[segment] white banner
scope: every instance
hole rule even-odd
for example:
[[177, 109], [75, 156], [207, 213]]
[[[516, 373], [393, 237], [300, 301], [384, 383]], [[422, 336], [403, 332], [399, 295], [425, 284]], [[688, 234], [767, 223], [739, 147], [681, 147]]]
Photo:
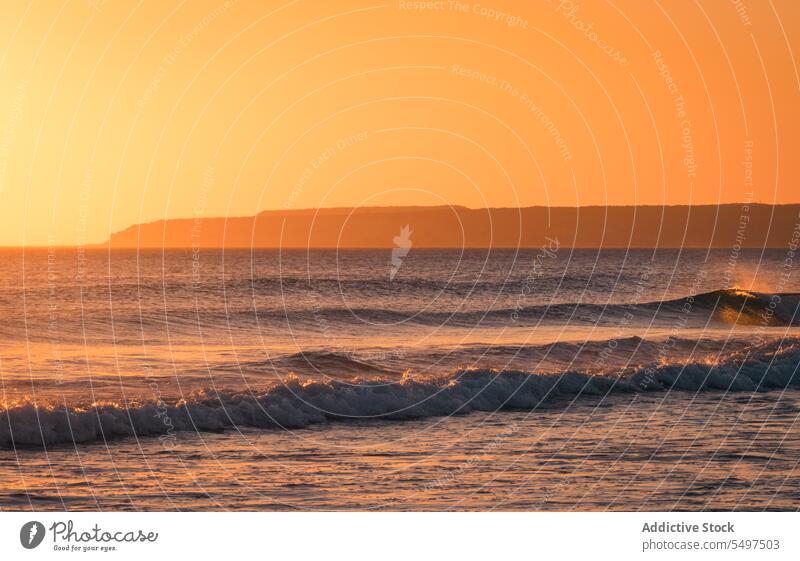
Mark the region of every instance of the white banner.
[[798, 513], [304, 513], [0, 513], [0, 559], [152, 559], [162, 556], [210, 559], [257, 555], [261, 559], [316, 559], [351, 561], [430, 559], [486, 560], [499, 559], [598, 558], [629, 559], [647, 558], [674, 559], [680, 554], [699, 559], [798, 559]]

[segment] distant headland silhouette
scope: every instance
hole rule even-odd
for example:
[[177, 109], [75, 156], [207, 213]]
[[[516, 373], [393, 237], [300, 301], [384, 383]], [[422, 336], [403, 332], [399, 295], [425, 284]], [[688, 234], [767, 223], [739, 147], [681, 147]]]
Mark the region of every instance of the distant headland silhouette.
[[558, 240], [561, 247], [588, 248], [739, 248], [788, 247], [800, 239], [800, 204], [774, 205], [751, 204], [653, 206], [611, 206], [496, 208], [472, 209], [460, 206], [335, 208], [265, 211], [251, 217], [170, 219], [135, 225], [114, 234], [99, 247], [128, 248], [393, 248], [396, 235], [406, 226], [412, 229], [413, 248], [497, 248], [540, 247], [548, 243], [548, 238]]

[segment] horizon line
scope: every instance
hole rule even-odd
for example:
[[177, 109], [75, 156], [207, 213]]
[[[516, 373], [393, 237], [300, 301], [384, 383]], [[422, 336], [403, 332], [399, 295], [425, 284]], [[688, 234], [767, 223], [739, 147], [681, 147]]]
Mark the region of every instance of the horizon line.
[[[142, 247], [132, 246], [121, 246], [113, 247], [104, 242], [103, 244], [42, 246], [43, 245], [16, 246], [6, 246], [0, 245], [0, 251], [7, 250], [63, 250], [80, 249], [97, 252], [106, 251], [148, 251], [153, 252], [176, 251], [213, 250], [238, 251], [253, 250], [287, 251], [342, 251], [384, 251], [392, 248], [385, 246], [362, 247], [334, 246], [286, 247], [276, 246], [166, 246], [160, 247], [146, 246]], [[687, 250], [707, 250], [730, 249], [730, 246], [708, 246], [687, 245], [679, 246], [564, 246], [574, 250]], [[472, 250], [515, 250], [542, 249], [538, 246], [521, 245], [519, 246], [467, 246], [461, 247], [443, 246], [435, 247], [425, 246], [416, 248], [415, 251], [432, 251], [451, 250], [455, 251]], [[741, 247], [742, 251], [750, 250], [757, 251], [763, 249], [785, 249], [784, 245], [767, 245], [755, 247]]]
[[[658, 208], [663, 209], [680, 207], [693, 208], [733, 206], [743, 207], [748, 206], [779, 207], [800, 206], [800, 202], [776, 203], [753, 201], [742, 201], [738, 202], [657, 204], [592, 204], [572, 206], [545, 205], [472, 207], [458, 204], [420, 205], [390, 205], [284, 208], [260, 210], [253, 214], [229, 216], [184, 216], [168, 218], [160, 218], [134, 223], [108, 233], [106, 238], [101, 242], [51, 245], [47, 244], [32, 244], [12, 245], [0, 244], [0, 250], [39, 249], [70, 249], [74, 248], [93, 249], [143, 249], [137, 246], [125, 246], [111, 247], [111, 239], [114, 235], [139, 226], [151, 225], [161, 222], [193, 220], [230, 220], [254, 218], [267, 213], [310, 213], [330, 211], [349, 211], [378, 209], [382, 210], [437, 209], [463, 209], [471, 211], [494, 210], [564, 209], [572, 210], [589, 209], [643, 209]], [[337, 249], [336, 246], [297, 248], [289, 248], [278, 246], [201, 246], [145, 247], [154, 250], [172, 249], [176, 250], [201, 248], [210, 249]], [[468, 249], [501, 249], [528, 248], [528, 246], [498, 246], [494, 247], [471, 247]], [[634, 249], [680, 249], [681, 246], [641, 246]], [[602, 246], [572, 246], [573, 249], [604, 249]], [[345, 247], [340, 249], [381, 249], [381, 247]], [[682, 246], [684, 248], [700, 249], [704, 248], [711, 249], [715, 246]], [[453, 249], [449, 246], [438, 248], [429, 247], [425, 249]], [[623, 246], [605, 249], [626, 249]]]

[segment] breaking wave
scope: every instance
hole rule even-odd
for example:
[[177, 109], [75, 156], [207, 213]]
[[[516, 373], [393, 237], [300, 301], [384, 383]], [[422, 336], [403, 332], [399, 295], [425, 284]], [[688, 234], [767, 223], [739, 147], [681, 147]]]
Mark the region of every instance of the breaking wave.
[[304, 381], [294, 375], [258, 394], [229, 392], [200, 392], [188, 399], [170, 403], [152, 402], [129, 405], [104, 404], [85, 407], [37, 407], [31, 404], [15, 405], [0, 412], [0, 448], [38, 447], [79, 442], [88, 442], [135, 436], [139, 437], [164, 435], [179, 431], [222, 431], [238, 427], [271, 428], [302, 428], [317, 423], [355, 419], [401, 420], [509, 409], [533, 410], [545, 402], [560, 398], [576, 398], [583, 395], [679, 390], [696, 392], [705, 390], [756, 391], [800, 386], [800, 346], [769, 343], [730, 355], [725, 360], [714, 363], [676, 363], [634, 368], [603, 376], [571, 371], [556, 376], [520, 371], [461, 370], [446, 376], [405, 377], [376, 384], [376, 379], [355, 379], [351, 384], [335, 381]]

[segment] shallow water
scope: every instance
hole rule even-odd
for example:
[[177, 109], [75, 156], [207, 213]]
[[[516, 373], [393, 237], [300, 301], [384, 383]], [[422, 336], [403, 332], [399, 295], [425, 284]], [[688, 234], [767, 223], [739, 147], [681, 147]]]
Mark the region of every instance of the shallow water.
[[282, 432], [245, 429], [240, 433], [179, 433], [174, 445], [165, 448], [157, 439], [126, 440], [56, 448], [46, 453], [22, 449], [4, 457], [0, 474], [3, 486], [0, 502], [6, 509], [67, 510], [286, 510], [394, 509], [398, 510], [796, 510], [800, 504], [800, 439], [796, 424], [800, 410], [800, 391], [742, 394], [672, 392], [557, 402], [532, 412], [483, 413], [403, 422], [360, 421], [319, 425], [299, 431]]

